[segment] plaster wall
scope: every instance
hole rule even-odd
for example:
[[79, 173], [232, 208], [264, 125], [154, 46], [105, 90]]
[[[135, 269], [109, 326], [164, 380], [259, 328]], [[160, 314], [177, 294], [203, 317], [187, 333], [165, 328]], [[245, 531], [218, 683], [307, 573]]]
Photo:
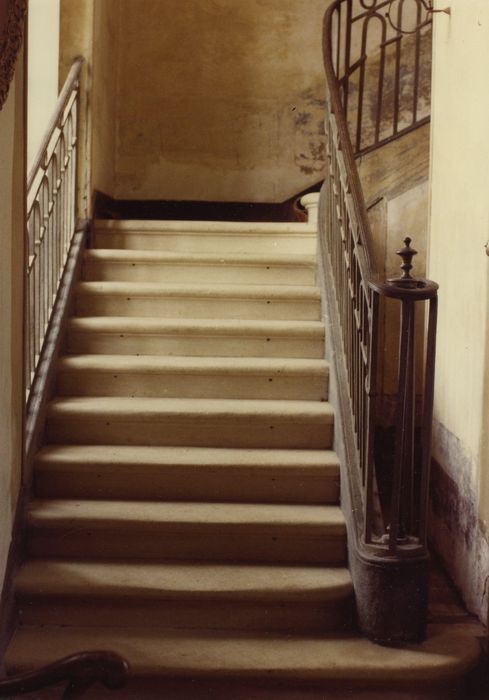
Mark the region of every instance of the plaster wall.
[[92, 168], [92, 188], [107, 193], [112, 193], [114, 189], [115, 175], [116, 93], [116, 84], [118, 45], [117, 38], [118, 27], [120, 18], [118, 0], [96, 0], [94, 5], [93, 24], [92, 69], [92, 90], [91, 94], [92, 124], [91, 158]]
[[432, 115], [432, 187], [428, 274], [440, 284], [433, 452], [435, 462], [433, 512], [434, 540], [471, 609], [486, 619], [487, 613], [487, 578], [489, 574], [489, 550], [487, 542], [487, 523], [489, 519], [488, 471], [489, 467], [489, 332], [487, 319], [489, 308], [489, 260], [483, 247], [489, 237], [489, 198], [486, 191], [489, 178], [489, 89], [487, 85], [487, 73], [489, 69], [489, 5], [486, 0], [436, 0], [437, 8], [449, 6], [452, 15], [436, 14], [434, 24], [433, 102]]
[[25, 198], [24, 193], [25, 172], [23, 64], [21, 56], [18, 62], [15, 76], [6, 102], [0, 112], [0, 210], [1, 214], [0, 231], [0, 324], [2, 331], [0, 338], [0, 421], [1, 429], [0, 452], [0, 558], [0, 576], [3, 581], [11, 538], [14, 515], [21, 483], [23, 413], [24, 409], [22, 371], [23, 345], [23, 316], [20, 312], [23, 304], [24, 255], [23, 251]]
[[[59, 57], [59, 89], [61, 89], [75, 58], [79, 56], [85, 58], [81, 76], [80, 101], [80, 114], [78, 140], [78, 170], [77, 174], [78, 190], [78, 217], [83, 218], [91, 216], [92, 173], [91, 168], [92, 108], [92, 101], [90, 93], [92, 88], [94, 29], [94, 0], [60, 0], [60, 34]], [[97, 0], [102, 3], [107, 0]]]
[[322, 180], [324, 162], [323, 119], [324, 79], [321, 43], [322, 17], [327, 3], [323, 0], [310, 0], [306, 5], [300, 0], [212, 0], [204, 3], [197, 0], [114, 0], [119, 16], [117, 72], [117, 138], [115, 160], [115, 185], [112, 193], [116, 198], [280, 202]]
[[59, 34], [60, 28], [60, 0], [29, 0], [28, 31], [28, 125], [27, 133], [28, 139], [28, 168], [32, 165], [55, 107], [58, 93]]

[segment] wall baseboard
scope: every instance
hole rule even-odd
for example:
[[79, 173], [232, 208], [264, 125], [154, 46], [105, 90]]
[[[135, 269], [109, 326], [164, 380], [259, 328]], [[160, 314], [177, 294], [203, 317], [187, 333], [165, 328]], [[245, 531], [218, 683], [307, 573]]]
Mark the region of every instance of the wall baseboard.
[[158, 219], [175, 220], [255, 221], [268, 222], [307, 220], [307, 215], [298, 205], [298, 200], [307, 193], [318, 192], [321, 182], [281, 203], [237, 202], [190, 201], [145, 200], [118, 200], [100, 192], [95, 192], [94, 205], [94, 218], [158, 220]]

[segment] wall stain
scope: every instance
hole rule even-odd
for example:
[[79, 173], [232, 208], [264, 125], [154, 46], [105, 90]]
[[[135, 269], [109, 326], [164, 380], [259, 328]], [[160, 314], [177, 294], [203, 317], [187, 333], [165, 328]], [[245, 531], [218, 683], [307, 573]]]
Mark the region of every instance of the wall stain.
[[298, 127], [304, 126], [310, 123], [312, 119], [312, 114], [307, 112], [300, 112], [296, 115], [295, 120], [295, 126]]
[[324, 175], [325, 160], [324, 117], [325, 101], [321, 96], [321, 89], [318, 84], [317, 88], [309, 88], [300, 93], [297, 105], [297, 111], [294, 116], [295, 144], [295, 151], [294, 162], [302, 174], [310, 178], [314, 177], [319, 178]]
[[489, 559], [489, 547], [486, 526], [479, 516], [476, 492], [470, 481], [471, 467], [470, 458], [466, 455], [458, 438], [439, 422], [434, 420], [434, 443], [436, 447], [436, 457], [432, 461], [430, 488], [431, 492], [430, 505], [430, 538], [431, 544], [440, 556], [447, 570], [451, 575], [469, 610], [479, 615], [484, 622], [487, 614], [487, 571]]

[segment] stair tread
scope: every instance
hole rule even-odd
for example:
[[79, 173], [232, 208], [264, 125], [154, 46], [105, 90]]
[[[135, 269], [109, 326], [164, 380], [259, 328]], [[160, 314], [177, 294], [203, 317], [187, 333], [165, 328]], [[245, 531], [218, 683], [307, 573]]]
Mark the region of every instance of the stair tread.
[[148, 417], [164, 414], [183, 416], [189, 419], [199, 416], [208, 415], [214, 418], [227, 418], [231, 416], [252, 417], [266, 416], [278, 419], [301, 421], [318, 421], [329, 423], [335, 421], [332, 407], [328, 402], [289, 400], [213, 399], [195, 399], [128, 397], [69, 397], [53, 399], [48, 406], [48, 415], [52, 417], [69, 416], [75, 414], [81, 419], [85, 415], [91, 418], [96, 416], [131, 417], [131, 421], [137, 418], [143, 421]]
[[76, 283], [76, 289], [79, 294], [102, 294], [116, 296], [161, 296], [211, 298], [238, 298], [269, 299], [320, 300], [320, 293], [317, 285], [286, 285], [236, 284], [221, 284], [217, 283], [209, 284], [175, 283], [170, 284], [151, 282], [84, 281]]
[[149, 529], [153, 526], [166, 523], [197, 525], [203, 528], [207, 525], [228, 524], [256, 527], [275, 525], [294, 527], [327, 527], [330, 534], [341, 536], [345, 531], [345, 520], [340, 508], [334, 505], [306, 505], [296, 504], [188, 502], [93, 500], [35, 499], [30, 501], [28, 508], [28, 521], [31, 526], [40, 526], [48, 524], [54, 527], [75, 526], [76, 523], [90, 523], [92, 527], [108, 527], [112, 524], [132, 524]]
[[31, 670], [73, 652], [92, 647], [95, 639], [99, 648], [108, 648], [128, 658], [134, 677], [213, 678], [253, 678], [271, 681], [276, 680], [316, 681], [381, 683], [398, 683], [407, 687], [413, 682], [444, 682], [459, 677], [475, 666], [480, 656], [480, 645], [473, 627], [465, 625], [433, 625], [429, 627], [427, 640], [419, 645], [409, 645], [401, 649], [378, 646], [354, 634], [336, 633], [325, 635], [287, 635], [188, 630], [167, 630], [144, 628], [63, 627], [47, 626], [22, 627], [15, 636], [6, 656], [5, 663], [9, 673]]
[[139, 232], [156, 233], [183, 233], [200, 234], [204, 236], [220, 234], [225, 235], [255, 235], [273, 234], [317, 237], [317, 227], [314, 223], [284, 222], [211, 221], [207, 220], [200, 221], [164, 220], [104, 219], [98, 219], [93, 222], [95, 231]]
[[322, 337], [324, 333], [324, 325], [321, 321], [279, 320], [206, 319], [145, 317], [103, 316], [74, 317], [68, 320], [69, 327], [78, 330], [94, 330], [118, 332], [125, 331], [135, 333], [158, 332], [163, 331], [180, 333], [184, 331], [191, 331], [195, 333], [206, 334], [213, 332], [220, 334], [231, 334], [237, 331], [244, 333], [254, 333], [266, 336], [272, 334], [287, 335], [304, 334]]
[[257, 468], [271, 466], [287, 469], [294, 469], [300, 467], [327, 469], [336, 476], [339, 471], [339, 459], [333, 450], [309, 450], [222, 448], [194, 447], [135, 446], [63, 445], [56, 445], [43, 448], [36, 457], [36, 468], [48, 467], [52, 468], [58, 466], [64, 469], [65, 465], [85, 469], [92, 461], [99, 465], [110, 465], [115, 467], [131, 465], [144, 466], [170, 464], [176, 466], [196, 465], [202, 468], [208, 466], [225, 468], [230, 467]]
[[345, 598], [352, 595], [352, 586], [350, 574], [346, 568], [269, 565], [222, 564], [202, 562], [178, 562], [106, 561], [29, 560], [21, 568], [16, 576], [15, 587], [17, 595], [28, 597], [50, 596], [119, 598], [184, 599], [205, 597], [209, 599], [262, 600], [271, 603], [278, 597], [277, 602], [300, 601], [311, 603]]
[[196, 374], [214, 372], [220, 374], [259, 374], [263, 373], [284, 374], [316, 374], [320, 377], [324, 377], [328, 370], [328, 364], [325, 360], [313, 359], [242, 357], [238, 358], [220, 357], [194, 357], [182, 356], [86, 354], [81, 355], [70, 355], [62, 357], [58, 364], [58, 369], [62, 372], [80, 370], [85, 370], [105, 372], [109, 371], [120, 372], [128, 371], [149, 372], [182, 372]]
[[315, 265], [315, 256], [306, 254], [268, 253], [259, 254], [253, 253], [233, 253], [225, 252], [199, 253], [185, 252], [159, 251], [96, 248], [85, 251], [84, 260], [92, 262], [132, 262], [130, 261], [158, 264], [166, 262], [174, 264], [183, 263], [212, 263], [226, 265], [284, 265], [296, 267], [300, 266], [311, 267]]

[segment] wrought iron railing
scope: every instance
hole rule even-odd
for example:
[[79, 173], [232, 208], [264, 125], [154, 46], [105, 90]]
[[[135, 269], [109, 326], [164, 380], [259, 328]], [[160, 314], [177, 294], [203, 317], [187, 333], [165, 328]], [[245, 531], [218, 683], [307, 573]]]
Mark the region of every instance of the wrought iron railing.
[[27, 188], [27, 274], [25, 316], [25, 383], [28, 399], [30, 389], [34, 380], [43, 346], [76, 224], [76, 184], [80, 73], [83, 59], [77, 59], [73, 64], [57, 102], [55, 110], [28, 177]]
[[[422, 16], [420, 0], [335, 0], [326, 11], [324, 25], [324, 58], [327, 81], [327, 114], [326, 118], [327, 172], [322, 197], [323, 223], [320, 227], [323, 258], [333, 282], [349, 391], [349, 406], [354, 437], [354, 464], [350, 466], [359, 496], [361, 514], [356, 511], [362, 547], [375, 556], [399, 559], [426, 555], [426, 523], [433, 395], [437, 285], [431, 281], [411, 278], [411, 260], [414, 253], [407, 238], [401, 251], [403, 276], [383, 281], [383, 271], [374, 269], [372, 258], [372, 233], [355, 160], [356, 156], [390, 141], [425, 123], [429, 116], [419, 108], [420, 55], [422, 42], [429, 28], [429, 16]], [[380, 403], [378, 399], [378, 368], [384, 364], [379, 340], [380, 306], [388, 298], [398, 301], [400, 326], [395, 446], [387, 476], [378, 469], [374, 444]], [[416, 333], [416, 308], [429, 304], [427, 335]], [[386, 107], [386, 79], [387, 49], [394, 46], [392, 80], [388, 81], [391, 103]], [[403, 13], [412, 5], [414, 33], [405, 35], [393, 27], [404, 24]], [[423, 362], [422, 418], [416, 417], [416, 388]], [[409, 91], [409, 119], [399, 105]], [[381, 477], [383, 492], [388, 484], [387, 497], [379, 498]], [[410, 43], [410, 51], [402, 51], [407, 36]], [[389, 20], [385, 13], [389, 11], [391, 20], [394, 10], [397, 24]], [[369, 120], [365, 119], [367, 102], [371, 107]], [[397, 350], [389, 347], [386, 351], [396, 356]]]
[[430, 118], [431, 26], [431, 13], [424, 0], [342, 0], [333, 4], [328, 16], [328, 56], [337, 84], [344, 113], [348, 122], [355, 156], [366, 153], [428, 122]]

